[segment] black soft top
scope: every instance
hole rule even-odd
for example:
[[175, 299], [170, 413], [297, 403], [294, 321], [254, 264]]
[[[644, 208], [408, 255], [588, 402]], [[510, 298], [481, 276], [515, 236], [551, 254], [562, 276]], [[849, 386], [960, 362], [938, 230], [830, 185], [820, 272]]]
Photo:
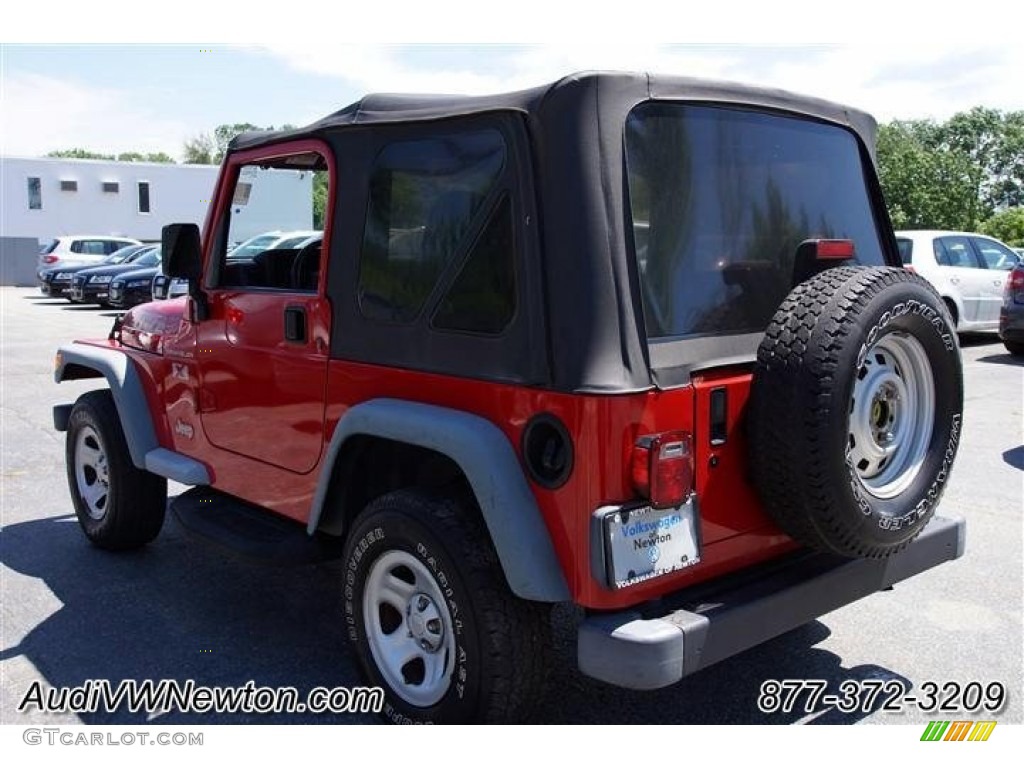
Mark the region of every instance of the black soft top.
[[[748, 107], [805, 116], [851, 129], [859, 138], [866, 156], [874, 159], [876, 124], [871, 115], [845, 106], [784, 91], [726, 82], [639, 73], [575, 73], [543, 87], [490, 96], [372, 94], [305, 127], [287, 131], [244, 133], [230, 143], [232, 152], [302, 138], [339, 139], [346, 133], [392, 124], [447, 120], [491, 113], [522, 114], [530, 141], [544, 255], [543, 268], [547, 291], [545, 320], [550, 349], [543, 359], [546, 375], [524, 377], [521, 382], [575, 392], [629, 392], [670, 383], [658, 369], [673, 369], [674, 384], [686, 379], [691, 369], [723, 361], [752, 360], [756, 354], [757, 335], [712, 338], [674, 346], [667, 360], [665, 352], [648, 347], [634, 266], [628, 252], [625, 209], [624, 126], [631, 108], [650, 100], [699, 102]], [[526, 361], [506, 360], [504, 369], [491, 372], [495, 377], [516, 380]], [[345, 352], [356, 359], [374, 359], [374, 350], [353, 348]], [[429, 360], [408, 361], [414, 367], [432, 368]], [[873, 172], [868, 181], [877, 187]], [[574, 286], [569, 292], [558, 286]]]
[[645, 73], [579, 72], [543, 86], [495, 95], [477, 96], [435, 94], [371, 94], [305, 127], [287, 131], [258, 131], [241, 134], [231, 142], [231, 149], [246, 149], [284, 140], [319, 136], [327, 129], [344, 126], [435, 120], [496, 111], [519, 111], [542, 125], [546, 121], [564, 119], [563, 106], [555, 113], [545, 108], [552, 104], [562, 104], [564, 96], [578, 101], [580, 108], [590, 94], [595, 119], [591, 127], [596, 134], [609, 119], [617, 120], [639, 102], [652, 99], [699, 101], [760, 107], [797, 113], [848, 126], [857, 132], [867, 147], [874, 148], [876, 121], [867, 113], [843, 105], [782, 90], [751, 86], [732, 82]]

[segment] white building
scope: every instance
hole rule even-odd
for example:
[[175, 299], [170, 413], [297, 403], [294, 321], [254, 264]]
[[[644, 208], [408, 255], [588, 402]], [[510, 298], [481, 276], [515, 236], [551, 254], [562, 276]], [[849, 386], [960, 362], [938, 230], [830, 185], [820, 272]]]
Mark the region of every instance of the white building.
[[[0, 238], [28, 237], [43, 240], [67, 234], [117, 235], [152, 241], [160, 240], [163, 225], [181, 222], [203, 225], [219, 172], [217, 166], [43, 158], [0, 157]], [[261, 172], [260, 193], [249, 200], [234, 200], [232, 235], [242, 240], [271, 229], [312, 229], [312, 174], [289, 171]]]
[[0, 235], [7, 237], [32, 237], [42, 240], [61, 235], [79, 233], [119, 235], [144, 240], [160, 240], [163, 224], [175, 222], [195, 222], [201, 226], [220, 170], [215, 166], [162, 164], [50, 158], [26, 158], [0, 157]]

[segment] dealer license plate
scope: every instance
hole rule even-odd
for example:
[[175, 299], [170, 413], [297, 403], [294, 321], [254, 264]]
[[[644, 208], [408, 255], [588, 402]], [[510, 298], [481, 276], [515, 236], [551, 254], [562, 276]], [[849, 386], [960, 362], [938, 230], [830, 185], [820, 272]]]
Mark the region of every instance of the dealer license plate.
[[604, 518], [605, 536], [607, 544], [609, 581], [618, 588], [693, 566], [701, 561], [695, 507], [692, 499], [677, 508], [657, 510], [647, 507], [614, 511]]

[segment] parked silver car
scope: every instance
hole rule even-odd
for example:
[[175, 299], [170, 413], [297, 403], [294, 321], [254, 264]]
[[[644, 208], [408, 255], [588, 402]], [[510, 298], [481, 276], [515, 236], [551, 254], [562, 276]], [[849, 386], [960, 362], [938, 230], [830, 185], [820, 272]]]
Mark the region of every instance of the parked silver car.
[[997, 331], [1007, 275], [1020, 262], [1017, 254], [1006, 245], [990, 237], [976, 233], [951, 231], [898, 231], [896, 237], [904, 265], [929, 280], [946, 303], [958, 331]]
[[38, 270], [84, 265], [98, 265], [108, 256], [125, 246], [142, 244], [139, 240], [124, 237], [101, 235], [68, 235], [41, 242], [38, 259]]

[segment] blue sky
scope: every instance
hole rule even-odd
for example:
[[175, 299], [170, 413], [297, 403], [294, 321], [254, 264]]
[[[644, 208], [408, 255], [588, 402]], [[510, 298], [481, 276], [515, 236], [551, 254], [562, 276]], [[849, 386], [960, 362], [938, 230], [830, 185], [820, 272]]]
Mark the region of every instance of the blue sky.
[[197, 45], [4, 45], [0, 51], [0, 154], [33, 155], [76, 146], [102, 151], [164, 151], [178, 157], [185, 138], [223, 123], [248, 122], [260, 125], [303, 124], [338, 109], [368, 91], [490, 92], [542, 84], [574, 70], [593, 68], [646, 70], [745, 81], [788, 89], [852, 104], [883, 118], [943, 117], [978, 104], [1003, 109], [1024, 109], [1024, 50], [1021, 46], [793, 45], [673, 45], [568, 41], [536, 45], [433, 44], [425, 45], [310, 43], [296, 36], [294, 40], [262, 46]]

